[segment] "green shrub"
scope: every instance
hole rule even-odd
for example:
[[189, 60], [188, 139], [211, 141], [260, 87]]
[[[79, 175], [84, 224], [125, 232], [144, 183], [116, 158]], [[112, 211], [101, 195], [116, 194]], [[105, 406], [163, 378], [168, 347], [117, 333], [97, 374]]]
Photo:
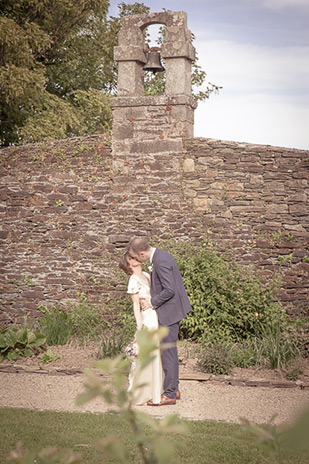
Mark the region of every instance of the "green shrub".
[[234, 365], [233, 361], [230, 355], [228, 347], [224, 345], [215, 345], [211, 346], [207, 346], [203, 348], [199, 357], [197, 364], [201, 371], [207, 373], [211, 373], [216, 375], [223, 374], [228, 374]]
[[251, 340], [244, 340], [243, 342], [235, 344], [231, 347], [230, 351], [230, 355], [235, 366], [242, 368], [247, 368], [253, 366], [257, 364], [256, 357], [256, 352], [254, 348], [253, 344]]
[[128, 341], [128, 340], [124, 332], [113, 330], [113, 333], [108, 333], [102, 336], [99, 341], [98, 354], [98, 359], [113, 358], [120, 354], [124, 353], [124, 349]]
[[5, 358], [6, 358], [12, 361], [15, 361], [21, 357], [30, 357], [37, 353], [41, 351], [46, 342], [46, 338], [43, 334], [39, 333], [35, 333], [29, 329], [19, 329], [15, 326], [11, 326], [0, 330], [0, 362]]
[[56, 345], [65, 345], [73, 335], [73, 325], [69, 313], [62, 308], [59, 308], [55, 305], [51, 307], [45, 306], [40, 306], [39, 309], [42, 315], [39, 319], [38, 324], [40, 330], [44, 333], [46, 337], [46, 341], [47, 345], [51, 346]]
[[[125, 294], [120, 297], [119, 296], [109, 300], [106, 305], [105, 310], [109, 312], [112, 316], [114, 320], [114, 328], [119, 330], [124, 338], [129, 342], [134, 336], [136, 331], [136, 323], [133, 310], [133, 305], [132, 301], [131, 296]], [[122, 273], [119, 276], [120, 279], [124, 281], [125, 285], [127, 285], [127, 275], [124, 280]]]
[[262, 283], [256, 272], [246, 267], [242, 267], [225, 254], [220, 253], [211, 244], [204, 242], [198, 245], [190, 242], [178, 242], [172, 241], [161, 244], [161, 248], [167, 249], [175, 258], [179, 266], [188, 295], [193, 309], [181, 323], [181, 334], [183, 338], [214, 343], [225, 341], [234, 342], [259, 335], [261, 328], [276, 320], [285, 318], [285, 313], [282, 309], [281, 304], [274, 299], [278, 285], [274, 280], [267, 285]]
[[263, 328], [262, 337], [255, 340], [255, 348], [261, 363], [265, 362], [267, 366], [273, 369], [277, 368], [282, 369], [286, 367], [293, 360], [301, 354], [297, 346], [297, 341], [286, 332], [279, 322], [278, 322]]
[[103, 319], [102, 312], [96, 307], [88, 302], [87, 298], [84, 293], [79, 293], [80, 303], [76, 305], [70, 305], [67, 310], [72, 324], [72, 335], [78, 339], [81, 343], [85, 345], [89, 340], [98, 340], [100, 336], [104, 331], [109, 324]]
[[109, 324], [103, 318], [101, 311], [93, 305], [89, 303], [84, 293], [79, 293], [80, 303], [75, 305], [71, 304], [64, 308], [58, 307], [55, 305], [51, 307], [45, 306], [41, 306], [39, 309], [42, 315], [39, 319], [38, 323], [41, 330], [46, 336], [48, 345], [65, 345], [68, 341], [74, 337], [81, 343], [85, 345], [90, 340], [98, 340], [100, 336]]
[[297, 346], [299, 350], [302, 357], [307, 358], [309, 357], [309, 316], [306, 317], [291, 319], [285, 329], [287, 337], [293, 339]]
[[263, 333], [258, 337], [254, 337], [232, 345], [230, 349], [230, 354], [236, 366], [244, 368], [255, 365], [268, 367], [274, 369], [287, 369], [293, 361], [300, 356], [300, 351], [297, 345], [297, 340], [278, 322], [261, 329]]
[[49, 349], [48, 348], [46, 352], [39, 355], [38, 358], [40, 358], [40, 363], [44, 365], [50, 364], [50, 363], [59, 359], [60, 359], [60, 355], [54, 353]]

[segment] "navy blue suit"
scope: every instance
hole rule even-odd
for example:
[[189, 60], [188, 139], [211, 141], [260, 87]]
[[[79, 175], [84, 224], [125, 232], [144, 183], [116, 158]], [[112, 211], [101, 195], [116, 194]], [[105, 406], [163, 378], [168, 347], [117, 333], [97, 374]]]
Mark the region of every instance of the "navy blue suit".
[[186, 317], [187, 313], [192, 309], [183, 282], [177, 263], [171, 254], [157, 248], [154, 253], [152, 261], [153, 269], [151, 275], [151, 303], [157, 312], [160, 326], [167, 326], [169, 329], [169, 333], [162, 343], [174, 343], [175, 347], [161, 351], [162, 364], [165, 375], [164, 384], [164, 395], [172, 398], [176, 398], [176, 391], [178, 388], [179, 379], [178, 366], [178, 356], [176, 343], [178, 338], [179, 324], [182, 319]]

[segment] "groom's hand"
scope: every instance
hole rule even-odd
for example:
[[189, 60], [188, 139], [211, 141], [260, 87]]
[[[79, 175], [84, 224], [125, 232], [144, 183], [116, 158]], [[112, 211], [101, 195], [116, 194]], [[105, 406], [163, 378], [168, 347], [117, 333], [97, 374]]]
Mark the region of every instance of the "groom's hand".
[[144, 311], [150, 308], [151, 308], [150, 300], [149, 299], [141, 298], [140, 297], [140, 302], [142, 310]]

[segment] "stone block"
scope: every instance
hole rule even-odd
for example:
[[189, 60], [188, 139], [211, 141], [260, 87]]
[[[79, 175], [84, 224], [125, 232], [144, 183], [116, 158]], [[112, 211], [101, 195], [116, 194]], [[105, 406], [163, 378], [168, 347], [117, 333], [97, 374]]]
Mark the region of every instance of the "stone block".
[[270, 213], [278, 215], [288, 213], [288, 206], [285, 204], [279, 204], [273, 203], [268, 205], [267, 204], [266, 211], [268, 215]]
[[308, 211], [305, 205], [300, 204], [296, 203], [298, 204], [290, 205], [289, 205], [288, 209], [291, 214], [293, 214], [297, 213], [298, 216], [306, 216], [308, 213]]
[[211, 209], [212, 204], [212, 200], [208, 198], [194, 198], [193, 202], [195, 207], [196, 207], [201, 210], [206, 211], [210, 211]]
[[217, 170], [211, 169], [207, 169], [205, 173], [205, 177], [208, 179], [213, 179], [217, 177], [219, 171]]
[[144, 73], [141, 64], [135, 61], [120, 61], [118, 67], [118, 82], [117, 87], [119, 96], [134, 96], [143, 95], [144, 91]]
[[143, 45], [142, 47], [138, 46], [126, 45], [120, 45], [122, 46], [118, 46], [114, 47], [114, 60], [118, 62], [125, 61], [138, 61], [144, 64], [147, 62], [146, 56], [143, 50]]
[[192, 180], [186, 180], [186, 186], [189, 188], [194, 188], [192, 189], [198, 188], [200, 187], [200, 183], [201, 184], [199, 179], [194, 179]]
[[194, 190], [190, 189], [186, 189], [185, 192], [184, 192], [187, 197], [191, 198], [195, 198], [197, 196], [197, 192]]
[[183, 171], [186, 173], [190, 173], [195, 171], [195, 164], [194, 159], [193, 159], [188, 158], [184, 160], [183, 167]]
[[152, 140], [154, 141], [149, 141], [143, 142], [145, 141], [136, 142], [132, 143], [129, 149], [130, 153], [148, 153], [146, 154], [167, 152], [176, 153], [182, 151], [182, 144], [181, 140]]
[[196, 56], [195, 53], [195, 49], [189, 40], [185, 41], [177, 40], [179, 38], [175, 36], [175, 40], [165, 41], [162, 47], [162, 56], [164, 59], [177, 58], [182, 58], [187, 59], [194, 62]]
[[165, 65], [166, 69], [166, 84], [165, 89], [166, 95], [191, 95], [191, 63], [188, 59], [182, 58], [172, 58], [170, 59], [166, 59]]
[[119, 140], [132, 139], [133, 137], [134, 130], [133, 129], [133, 124], [131, 123], [125, 123], [121, 124], [114, 124], [113, 129], [113, 137], [115, 140]]

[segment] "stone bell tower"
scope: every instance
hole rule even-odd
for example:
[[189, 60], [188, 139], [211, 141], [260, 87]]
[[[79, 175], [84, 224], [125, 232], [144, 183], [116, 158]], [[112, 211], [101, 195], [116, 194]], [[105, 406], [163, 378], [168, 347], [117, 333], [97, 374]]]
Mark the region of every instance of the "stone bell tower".
[[[118, 76], [118, 88], [117, 97], [112, 98], [113, 118], [113, 156], [137, 153], [151, 154], [171, 152], [172, 155], [182, 152], [182, 138], [193, 137], [194, 111], [197, 105], [191, 95], [191, 65], [195, 57], [195, 50], [191, 42], [191, 33], [187, 26], [187, 16], [185, 12], [163, 11], [165, 12], [128, 16], [124, 18], [118, 38], [118, 45], [114, 50], [114, 58], [118, 63], [119, 67]], [[143, 67], [146, 63], [145, 44], [143, 30], [153, 24], [161, 24], [165, 26], [164, 42], [161, 51], [165, 61], [166, 75], [165, 96], [144, 96], [144, 72]]]

